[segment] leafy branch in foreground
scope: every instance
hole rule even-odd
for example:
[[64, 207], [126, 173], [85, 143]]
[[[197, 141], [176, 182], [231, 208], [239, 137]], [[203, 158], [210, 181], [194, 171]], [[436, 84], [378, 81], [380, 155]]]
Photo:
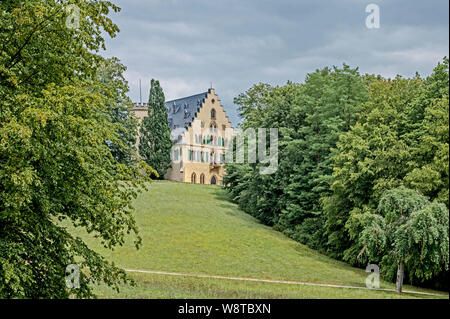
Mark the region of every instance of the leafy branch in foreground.
[[[85, 229], [96, 237], [109, 249], [123, 244], [127, 235], [133, 233], [135, 245], [139, 247], [141, 241], [132, 212], [131, 202], [145, 186], [147, 179], [143, 171], [154, 172], [147, 164], [127, 164], [116, 160], [107, 144], [124, 145], [119, 132], [128, 129], [111, 119], [111, 105], [117, 104], [116, 95], [104, 93], [117, 88], [109, 81], [100, 81], [99, 68], [105, 60], [95, 52], [104, 47], [103, 31], [113, 37], [118, 29], [107, 16], [111, 9], [116, 12], [120, 9], [107, 1], [43, 1], [31, 0], [27, 1], [1, 1], [0, 6], [0, 94], [2, 98], [0, 102], [0, 298], [66, 298], [70, 296], [85, 298], [93, 296], [91, 283], [103, 282], [118, 289], [119, 282], [129, 281], [124, 272], [87, 247], [82, 240], [71, 235], [63, 225], [62, 221]], [[76, 264], [81, 268], [80, 289], [67, 289], [65, 282], [66, 268], [70, 264]], [[68, 3], [78, 5], [81, 13], [79, 29], [68, 28], [65, 23], [67, 16], [65, 9]]]

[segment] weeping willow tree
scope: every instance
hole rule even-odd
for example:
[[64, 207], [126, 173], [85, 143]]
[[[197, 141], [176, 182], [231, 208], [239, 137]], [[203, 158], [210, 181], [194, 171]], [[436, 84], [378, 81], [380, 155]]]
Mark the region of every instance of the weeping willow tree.
[[376, 214], [364, 214], [363, 228], [359, 239], [363, 248], [361, 254], [366, 253], [372, 262], [380, 262], [382, 271], [392, 275], [396, 272], [396, 291], [401, 293], [406, 268], [412, 280], [413, 277], [423, 280], [429, 279], [438, 274], [444, 269], [448, 271], [449, 255], [449, 211], [443, 203], [431, 202], [424, 196], [415, 191], [404, 188], [398, 188], [386, 192], [381, 198]]

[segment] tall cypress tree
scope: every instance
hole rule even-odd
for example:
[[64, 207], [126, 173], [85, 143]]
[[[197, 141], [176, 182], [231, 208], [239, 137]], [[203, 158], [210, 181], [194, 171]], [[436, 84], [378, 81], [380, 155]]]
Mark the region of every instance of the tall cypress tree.
[[140, 131], [140, 136], [139, 153], [143, 160], [158, 172], [160, 180], [164, 177], [171, 164], [170, 154], [172, 146], [170, 128], [168, 124], [168, 118], [165, 106], [165, 99], [163, 91], [158, 80], [152, 79], [149, 97], [148, 115], [143, 119]]

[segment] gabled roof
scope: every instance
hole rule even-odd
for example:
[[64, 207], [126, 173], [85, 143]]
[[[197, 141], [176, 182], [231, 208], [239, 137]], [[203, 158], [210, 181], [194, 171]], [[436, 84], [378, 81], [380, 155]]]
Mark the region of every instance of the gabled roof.
[[196, 114], [200, 109], [209, 91], [187, 97], [186, 97], [168, 101], [165, 104], [168, 115], [168, 118], [170, 129], [173, 130], [176, 124], [176, 128], [186, 127], [189, 126], [194, 119]]

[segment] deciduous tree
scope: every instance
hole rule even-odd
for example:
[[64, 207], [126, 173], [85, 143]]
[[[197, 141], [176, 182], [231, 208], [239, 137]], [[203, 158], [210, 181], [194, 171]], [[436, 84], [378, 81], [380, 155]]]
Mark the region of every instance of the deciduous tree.
[[[104, 283], [117, 288], [120, 282], [128, 281], [125, 272], [86, 246], [82, 239], [71, 234], [66, 225], [81, 227], [98, 238], [108, 249], [123, 244], [127, 234], [134, 233], [136, 247], [140, 245], [137, 227], [132, 214], [132, 201], [144, 185], [145, 180], [137, 167], [124, 165], [116, 160], [106, 142], [121, 144], [117, 123], [111, 122], [110, 107], [115, 101], [105, 94], [105, 85], [99, 80], [98, 67], [105, 61], [97, 52], [104, 47], [103, 34], [114, 36], [119, 28], [107, 17], [111, 10], [116, 12], [120, 9], [108, 1], [93, 1], [81, 0], [65, 1], [47, 0], [0, 1], [0, 237], [0, 298], [65, 298], [71, 295], [84, 298], [93, 296], [91, 283]], [[81, 271], [78, 289], [68, 289], [65, 280], [66, 266], [77, 263]], [[68, 3], [76, 6], [80, 13], [79, 25], [68, 23]]]

